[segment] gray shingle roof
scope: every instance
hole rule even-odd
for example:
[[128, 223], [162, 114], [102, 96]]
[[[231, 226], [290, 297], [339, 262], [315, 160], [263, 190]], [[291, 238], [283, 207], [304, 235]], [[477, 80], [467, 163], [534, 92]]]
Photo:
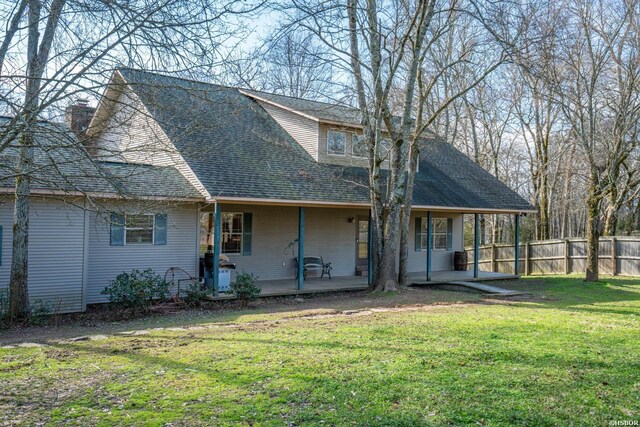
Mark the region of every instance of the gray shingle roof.
[[[119, 73], [135, 92], [171, 140], [202, 183], [213, 197], [234, 197], [282, 200], [364, 203], [369, 201], [366, 169], [318, 163], [251, 97], [243, 95], [239, 89], [192, 81], [135, 70], [123, 69]], [[485, 210], [501, 209], [516, 211], [532, 210], [531, 206], [514, 192], [447, 143], [429, 138], [425, 143], [413, 198], [414, 205], [425, 206], [475, 208]], [[289, 98], [289, 107], [318, 106], [327, 111], [325, 118], [333, 114], [326, 104]]]
[[[101, 162], [94, 161], [72, 133], [65, 125], [47, 122], [38, 122], [33, 128], [36, 141], [33, 165], [29, 174], [33, 191], [42, 190], [75, 193], [98, 193], [115, 194], [130, 198], [141, 197], [202, 198], [200, 193], [173, 167], [163, 167], [129, 164]], [[0, 153], [0, 187], [13, 187], [15, 178], [18, 153], [14, 145]], [[0, 125], [8, 123], [9, 119], [1, 118]]]
[[272, 103], [317, 119], [321, 121], [325, 121], [342, 123], [354, 125], [359, 125], [361, 116], [359, 110], [351, 107], [303, 99], [257, 91], [243, 89], [240, 91], [250, 96]]

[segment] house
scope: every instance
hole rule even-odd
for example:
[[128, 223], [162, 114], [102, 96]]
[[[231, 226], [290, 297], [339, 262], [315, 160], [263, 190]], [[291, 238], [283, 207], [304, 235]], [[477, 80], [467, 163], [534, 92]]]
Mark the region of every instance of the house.
[[[34, 179], [30, 243], [29, 287], [32, 300], [58, 298], [64, 311], [83, 311], [87, 304], [105, 302], [100, 292], [119, 272], [151, 267], [160, 274], [174, 266], [195, 277], [201, 276], [201, 259], [209, 249], [226, 255], [241, 270], [258, 275], [262, 284], [275, 283], [295, 291], [305, 286], [302, 277], [296, 279], [300, 255], [319, 255], [331, 263], [333, 277], [351, 278], [366, 287], [369, 266], [368, 253], [369, 194], [367, 186], [367, 161], [364, 156], [357, 110], [328, 104], [188, 80], [129, 69], [118, 69], [87, 126], [70, 125], [74, 129], [88, 129], [85, 149], [75, 144], [42, 142], [39, 156], [46, 179]], [[452, 253], [463, 249], [463, 214], [489, 213], [522, 214], [534, 209], [523, 199], [446, 142], [434, 136], [424, 140], [413, 197], [409, 265], [409, 271], [423, 276], [452, 269]], [[0, 209], [0, 226], [3, 230], [0, 258], [0, 287], [8, 282], [11, 247], [11, 170], [0, 172]], [[68, 130], [43, 133], [42, 140], [74, 137]], [[57, 171], [61, 156], [68, 170]]]

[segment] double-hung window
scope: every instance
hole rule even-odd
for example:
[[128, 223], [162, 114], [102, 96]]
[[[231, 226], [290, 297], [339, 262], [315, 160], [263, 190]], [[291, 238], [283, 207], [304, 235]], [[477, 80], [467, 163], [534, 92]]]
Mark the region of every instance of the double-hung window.
[[447, 218], [433, 218], [433, 229], [432, 227], [433, 242], [432, 246], [434, 250], [447, 250]]
[[153, 244], [154, 226], [154, 215], [148, 214], [125, 214], [125, 244]]
[[112, 213], [110, 219], [110, 246], [138, 245], [167, 245], [167, 213], [145, 214], [136, 213], [128, 214]]
[[365, 158], [369, 157], [368, 148], [364, 136], [358, 134], [352, 133], [352, 157]]
[[240, 254], [242, 251], [243, 223], [243, 213], [223, 213], [221, 217], [221, 226], [222, 230], [221, 237], [222, 253], [229, 254]]
[[[252, 239], [252, 218], [253, 216], [251, 212], [236, 213], [232, 212], [223, 212], [220, 216], [220, 251], [224, 254], [241, 254], [246, 256], [251, 255]], [[208, 251], [213, 251], [213, 247], [215, 239], [214, 213], [210, 212], [206, 212], [202, 214], [200, 221], [200, 253], [202, 255]]]
[[[453, 220], [450, 218], [432, 218], [432, 231], [431, 235], [432, 241], [432, 250], [443, 250], [452, 251], [452, 230]], [[415, 232], [415, 247], [416, 251], [420, 251], [427, 250], [428, 234], [428, 224], [427, 217], [416, 217]]]
[[327, 153], [330, 155], [337, 155], [344, 156], [346, 153], [346, 133], [341, 131], [329, 130], [327, 133]]

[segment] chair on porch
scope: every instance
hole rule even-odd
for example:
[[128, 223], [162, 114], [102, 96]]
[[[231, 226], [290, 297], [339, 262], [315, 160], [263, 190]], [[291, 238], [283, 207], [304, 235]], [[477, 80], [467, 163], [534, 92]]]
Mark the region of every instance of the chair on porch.
[[[321, 256], [304, 256], [303, 259], [303, 277], [306, 281], [307, 275], [309, 270], [317, 270], [321, 272], [320, 278], [323, 278], [326, 273], [331, 280], [331, 269], [332, 271], [331, 262], [325, 263]], [[296, 266], [298, 265], [298, 258], [295, 258]], [[299, 272], [298, 270], [296, 277], [297, 279], [299, 276]]]

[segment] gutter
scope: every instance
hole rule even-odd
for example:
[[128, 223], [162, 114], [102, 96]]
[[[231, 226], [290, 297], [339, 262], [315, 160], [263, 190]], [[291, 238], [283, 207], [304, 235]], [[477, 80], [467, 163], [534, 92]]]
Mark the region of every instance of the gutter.
[[[370, 202], [338, 202], [324, 201], [281, 199], [253, 198], [247, 197], [218, 197], [205, 200], [208, 203], [223, 203], [246, 204], [278, 206], [307, 207], [326, 207], [349, 208], [363, 208], [370, 209]], [[496, 214], [533, 213], [537, 212], [536, 210], [518, 209], [493, 209], [466, 207], [434, 206], [423, 205], [413, 205], [411, 210], [416, 211], [453, 212]]]

